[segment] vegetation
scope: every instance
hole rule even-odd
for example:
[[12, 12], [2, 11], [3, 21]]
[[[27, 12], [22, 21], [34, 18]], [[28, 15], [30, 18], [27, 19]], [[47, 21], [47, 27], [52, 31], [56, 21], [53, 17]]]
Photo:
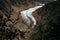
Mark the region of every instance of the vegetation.
[[[48, 9], [45, 9], [48, 10], [48, 14], [46, 10], [46, 14], [43, 17], [45, 17], [45, 20], [44, 21], [46, 21], [45, 23], [43, 22], [44, 24], [39, 25], [39, 29], [38, 32], [32, 35], [31, 39], [32, 38], [32, 40], [60, 40], [60, 32], [59, 31], [60, 31], [60, 26], [59, 25], [60, 25], [60, 18], [59, 17], [60, 17], [60, 8], [59, 7], [60, 7], [60, 5], [59, 4], [60, 2], [49, 3], [47, 6], [43, 6], [47, 8], [48, 5], [52, 6], [52, 7], [50, 7], [50, 8], [48, 7], [50, 9], [52, 8], [52, 11], [50, 10], [51, 12], [50, 13]], [[44, 9], [43, 9], [44, 12]], [[41, 12], [40, 13], [41, 14]], [[38, 13], [39, 13], [39, 12]], [[49, 14], [49, 15], [48, 15]]]
[[[60, 40], [60, 0], [57, 0], [59, 1], [49, 3], [45, 5], [45, 6], [40, 9], [36, 10], [36, 11], [39, 16], [39, 17], [41, 16], [41, 19], [42, 20], [40, 21], [40, 18], [39, 19], [39, 20], [36, 20], [38, 21], [37, 25], [39, 25], [37, 27], [39, 28], [35, 29], [39, 31], [35, 32], [37, 31], [33, 31], [36, 33], [32, 33], [34, 34], [28, 39], [35, 40]], [[29, 3], [27, 2], [32, 2], [32, 1], [28, 1], [28, 0], [25, 1], [23, 0], [24, 1], [20, 0], [16, 1], [18, 0], [8, 0], [10, 1], [6, 0], [0, 0], [0, 40], [9, 40], [7, 39], [13, 40], [17, 35], [21, 36], [19, 37], [20, 39], [17, 40], [19, 40], [22, 38], [23, 40], [25, 38], [24, 34], [25, 36], [25, 32], [24, 32], [19, 29], [14, 29], [14, 25], [18, 24], [17, 23], [17, 20], [19, 23], [18, 19], [19, 21], [19, 17], [18, 15], [17, 19], [14, 20], [10, 19], [10, 18], [13, 12], [14, 13], [15, 13], [13, 7], [11, 6], [17, 6], [23, 4], [25, 4], [26, 2]], [[7, 25], [7, 23], [8, 21], [9, 23], [8, 24], [10, 25]], [[18, 12], [17, 14], [19, 15]], [[44, 22], [41, 22], [41, 21], [42, 21]], [[43, 12], [42, 13], [42, 11], [43, 11]], [[9, 24], [10, 23], [12, 24]], [[17, 25], [17, 27], [18, 27], [18, 26]], [[34, 0], [33, 1], [34, 2]]]

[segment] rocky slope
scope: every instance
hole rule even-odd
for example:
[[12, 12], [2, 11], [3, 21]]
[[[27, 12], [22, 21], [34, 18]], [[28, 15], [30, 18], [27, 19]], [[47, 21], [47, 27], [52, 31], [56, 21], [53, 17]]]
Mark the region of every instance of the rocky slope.
[[[10, 40], [44, 40], [46, 36], [46, 40], [48, 39], [49, 40], [51, 39], [51, 40], [54, 40], [53, 37], [56, 38], [56, 40], [59, 38], [54, 37], [55, 35], [54, 32], [56, 32], [57, 29], [59, 28], [57, 27], [59, 24], [58, 24], [60, 19], [59, 19], [60, 14], [59, 14], [60, 12], [59, 11], [60, 10], [59, 7], [60, 7], [60, 5], [59, 4], [60, 2], [59, 1], [53, 2], [46, 4], [45, 6], [35, 11], [32, 15], [36, 18], [37, 21], [37, 24], [36, 27], [34, 29], [31, 29], [31, 27], [29, 27], [23, 21], [20, 15], [20, 12], [21, 10], [24, 10], [34, 6], [33, 7], [40, 4], [41, 3], [40, 1], [39, 2], [36, 1], [35, 3], [34, 1], [28, 1], [28, 0], [25, 1], [23, 0], [23, 1], [22, 0], [21, 1], [20, 0], [3, 0], [0, 2], [0, 37], [1, 37], [0, 39], [2, 40], [7, 40], [10, 39]], [[52, 36], [54, 34], [54, 36], [53, 37], [49, 37], [51, 35]], [[50, 34], [49, 36], [48, 33]], [[56, 27], [54, 25], [56, 25]], [[52, 32], [51, 30], [53, 30]], [[47, 38], [48, 36], [49, 38]], [[44, 11], [42, 12], [42, 11]], [[58, 12], [56, 13], [56, 12]], [[51, 27], [51, 26], [53, 26]], [[59, 31], [58, 32], [59, 33]], [[51, 34], [51, 33], [53, 33]], [[57, 37], [59, 37], [57, 36]], [[57, 13], [58, 13], [58, 14]], [[57, 29], [56, 29], [57, 28]], [[56, 29], [56, 30], [55, 29]]]

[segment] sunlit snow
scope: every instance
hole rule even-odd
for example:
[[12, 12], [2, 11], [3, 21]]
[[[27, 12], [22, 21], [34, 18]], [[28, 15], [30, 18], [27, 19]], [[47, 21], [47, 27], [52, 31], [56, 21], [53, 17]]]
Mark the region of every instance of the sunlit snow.
[[36, 24], [36, 20], [32, 15], [33, 12], [40, 8], [44, 6], [46, 4], [39, 4], [41, 5], [30, 8], [26, 10], [24, 10], [20, 12], [23, 20], [25, 21], [27, 25], [30, 25], [32, 21], [32, 26], [35, 26]]

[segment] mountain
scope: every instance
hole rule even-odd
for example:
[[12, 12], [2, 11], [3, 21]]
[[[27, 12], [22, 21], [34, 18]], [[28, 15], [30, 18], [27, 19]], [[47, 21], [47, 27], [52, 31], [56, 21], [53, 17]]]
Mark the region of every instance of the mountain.
[[[59, 19], [60, 15], [60, 1], [59, 0], [57, 1], [54, 0], [52, 1], [53, 0], [47, 0], [49, 1], [45, 0], [40, 0], [42, 1], [38, 0], [0, 0], [0, 39], [3, 40], [9, 40], [7, 39], [14, 40], [59, 40], [60, 38], [59, 39], [60, 34], [59, 29], [60, 31], [59, 23], [60, 25], [60, 17]], [[42, 3], [46, 3], [46, 5], [41, 8], [37, 9], [35, 12], [34, 11], [32, 15], [36, 18], [37, 22], [37, 26], [36, 24], [35, 28], [31, 29], [33, 28], [27, 26], [23, 21], [21, 17], [20, 13], [22, 10], [26, 10], [27, 9], [38, 5]], [[54, 1], [55, 1], [54, 3], [53, 1]]]

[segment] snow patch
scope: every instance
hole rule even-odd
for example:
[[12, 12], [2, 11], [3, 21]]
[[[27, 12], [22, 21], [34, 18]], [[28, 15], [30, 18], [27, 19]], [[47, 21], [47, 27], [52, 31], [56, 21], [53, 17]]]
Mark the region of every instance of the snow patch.
[[27, 25], [30, 25], [32, 22], [32, 26], [35, 26], [36, 24], [36, 20], [32, 15], [33, 12], [40, 8], [44, 6], [46, 4], [39, 4], [41, 5], [30, 8], [26, 10], [24, 10], [20, 12], [23, 20], [25, 21]]

